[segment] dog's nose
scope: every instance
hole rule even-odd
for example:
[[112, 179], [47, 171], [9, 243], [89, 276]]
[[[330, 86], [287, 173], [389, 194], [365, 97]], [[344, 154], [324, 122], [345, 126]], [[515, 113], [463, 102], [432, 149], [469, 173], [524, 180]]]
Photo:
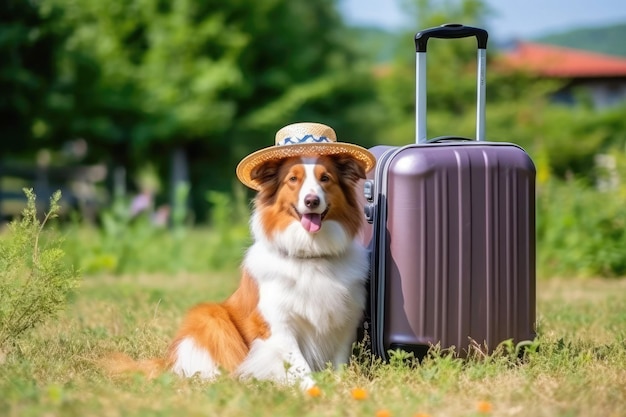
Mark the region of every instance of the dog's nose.
[[320, 200], [318, 196], [313, 194], [307, 194], [304, 199], [304, 203], [307, 208], [314, 209], [318, 207], [320, 203]]

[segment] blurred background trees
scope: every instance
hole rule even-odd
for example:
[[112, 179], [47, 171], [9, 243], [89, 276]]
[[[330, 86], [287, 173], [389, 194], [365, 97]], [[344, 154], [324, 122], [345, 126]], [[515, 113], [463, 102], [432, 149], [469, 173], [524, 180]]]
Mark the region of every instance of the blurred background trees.
[[[109, 180], [101, 185], [111, 202], [114, 180], [136, 194], [148, 187], [156, 204], [188, 198], [194, 219], [206, 221], [212, 199], [206, 196], [213, 190], [229, 193], [236, 187], [235, 166], [246, 153], [273, 144], [274, 131], [293, 121], [318, 121], [334, 126], [340, 139], [364, 145], [411, 143], [414, 139], [414, 60], [413, 37], [416, 30], [452, 21], [489, 28], [485, 21], [491, 12], [482, 0], [437, 1], [433, 0], [405, 0], [404, 9], [415, 19], [414, 29], [403, 33], [382, 33], [374, 29], [347, 27], [337, 11], [337, 0], [303, 2], [235, 0], [229, 2], [185, 0], [129, 0], [125, 1], [61, 0], [6, 0], [0, 3], [0, 164], [35, 161], [43, 149], [48, 151], [49, 164], [105, 164]], [[549, 95], [559, 87], [558, 82], [499, 70], [497, 49], [490, 43], [487, 90], [487, 139], [517, 143], [530, 152], [538, 167], [539, 210], [549, 210], [551, 183], [572, 181], [591, 192], [599, 177], [610, 175], [596, 167], [597, 153], [608, 154], [622, 162], [626, 141], [626, 104], [597, 112], [583, 96], [573, 107], [552, 103]], [[428, 133], [431, 137], [447, 134], [474, 136], [475, 98], [475, 41], [468, 39], [457, 42], [431, 41], [428, 69]], [[626, 238], [609, 209], [600, 221], [604, 229], [623, 240], [626, 249]], [[70, 158], [65, 151], [77, 142], [84, 146]], [[187, 184], [188, 195], [175, 192], [178, 184]], [[612, 193], [624, 197], [623, 182]], [[610, 268], [610, 273], [626, 273], [626, 267]], [[563, 234], [570, 225], [559, 223]], [[552, 211], [551, 217], [569, 217]], [[151, 171], [153, 179], [142, 178]], [[585, 206], [576, 210], [594, 210]]]
[[332, 125], [345, 137], [359, 137], [371, 129], [371, 118], [363, 117], [360, 109], [375, 101], [369, 69], [355, 51], [332, 1], [298, 3], [268, 0], [227, 2], [182, 0], [169, 1], [147, 0], [96, 2], [89, 0], [51, 0], [31, 1], [9, 0], [4, 6], [8, 19], [2, 26], [4, 56], [8, 56], [1, 81], [6, 94], [0, 108], [3, 121], [0, 132], [4, 157], [27, 157], [40, 147], [59, 148], [74, 138], [84, 138], [89, 146], [88, 161], [104, 161], [110, 166], [122, 166], [132, 173], [149, 161], [165, 180], [171, 167], [172, 155], [183, 155], [193, 183], [194, 197], [200, 189], [229, 189], [232, 185], [235, 162], [252, 150], [273, 144], [273, 133], [283, 125], [296, 120], [319, 120]]

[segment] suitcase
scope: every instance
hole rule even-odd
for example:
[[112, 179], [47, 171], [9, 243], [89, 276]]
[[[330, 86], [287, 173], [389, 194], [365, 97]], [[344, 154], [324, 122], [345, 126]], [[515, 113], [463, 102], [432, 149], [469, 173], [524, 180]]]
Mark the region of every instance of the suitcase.
[[[422, 31], [416, 34], [416, 143], [401, 147], [377, 146], [370, 149], [377, 158], [377, 166], [365, 182], [365, 212], [368, 222], [362, 234], [363, 242], [371, 250], [371, 269], [369, 285], [370, 303], [363, 325], [369, 336], [372, 353], [388, 360], [388, 351], [401, 349], [422, 358], [434, 344], [446, 349], [453, 348], [455, 354], [464, 358], [474, 346], [491, 353], [501, 342], [511, 339], [515, 343], [535, 339], [535, 166], [523, 148], [510, 143], [485, 141], [485, 75], [487, 35], [486, 30], [455, 24], [448, 24]], [[478, 44], [477, 111], [476, 139], [449, 136], [426, 140], [426, 54], [428, 39], [432, 37], [445, 39], [475, 36]]]

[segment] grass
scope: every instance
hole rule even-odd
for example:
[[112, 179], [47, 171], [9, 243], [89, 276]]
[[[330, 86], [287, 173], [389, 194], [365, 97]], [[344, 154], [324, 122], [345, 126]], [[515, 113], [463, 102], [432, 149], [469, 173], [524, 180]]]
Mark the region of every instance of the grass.
[[198, 301], [223, 298], [236, 286], [238, 278], [235, 270], [210, 274], [87, 276], [66, 311], [55, 322], [27, 334], [0, 356], [0, 416], [252, 416], [433, 416], [625, 416], [626, 410], [626, 280], [542, 280], [538, 284], [539, 351], [529, 353], [523, 364], [505, 350], [501, 354], [461, 361], [436, 352], [421, 364], [411, 366], [398, 359], [388, 366], [373, 362], [364, 354], [340, 372], [324, 371], [316, 375], [321, 392], [316, 396], [266, 383], [241, 383], [225, 377], [212, 384], [195, 379], [185, 380], [168, 373], [150, 382], [137, 375], [114, 380], [100, 370], [96, 361], [108, 352], [122, 351], [136, 357], [154, 357], [164, 351], [184, 310]]

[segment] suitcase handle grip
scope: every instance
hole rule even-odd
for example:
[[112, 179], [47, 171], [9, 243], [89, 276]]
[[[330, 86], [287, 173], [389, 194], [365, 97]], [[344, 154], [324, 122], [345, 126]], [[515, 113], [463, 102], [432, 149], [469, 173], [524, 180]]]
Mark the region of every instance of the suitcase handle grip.
[[415, 36], [416, 52], [427, 52], [427, 43], [430, 38], [449, 39], [453, 39], [469, 37], [473, 36], [477, 38], [478, 49], [487, 49], [488, 32], [484, 29], [453, 23], [449, 23], [436, 27], [420, 31]]

